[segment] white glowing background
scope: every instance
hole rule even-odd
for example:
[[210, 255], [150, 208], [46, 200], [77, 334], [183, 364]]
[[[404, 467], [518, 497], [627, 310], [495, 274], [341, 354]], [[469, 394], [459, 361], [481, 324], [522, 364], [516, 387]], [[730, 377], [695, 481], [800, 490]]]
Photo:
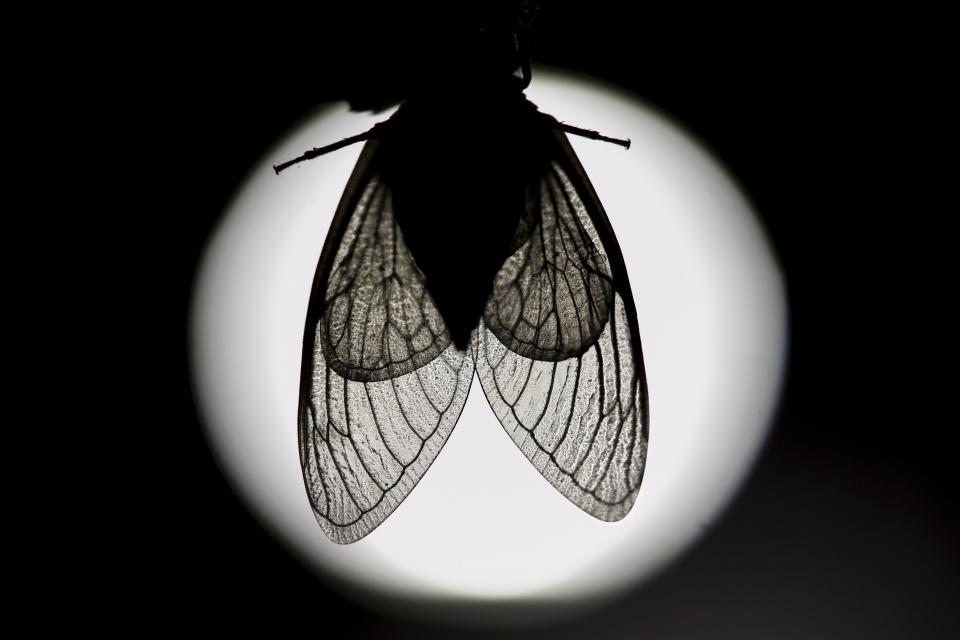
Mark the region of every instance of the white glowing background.
[[[745, 477], [766, 435], [785, 360], [786, 316], [782, 277], [751, 208], [723, 168], [682, 129], [635, 99], [599, 85], [540, 71], [526, 94], [543, 110], [563, 121], [634, 141], [631, 150], [574, 137], [570, 139], [604, 204], [622, 246], [636, 302], [648, 375], [651, 415], [648, 467], [636, 506], [624, 521], [610, 524], [593, 519], [568, 502], [539, 475], [500, 427], [476, 381], [465, 409], [444, 450], [409, 497], [372, 535], [350, 546], [338, 546], [327, 540], [314, 520], [302, 482], [297, 447], [297, 410], [302, 330], [314, 270], [330, 220], [361, 148], [359, 144], [275, 175], [270, 165], [364, 130], [385, 117], [351, 114], [343, 107], [320, 109], [287, 135], [254, 167], [215, 231], [198, 272], [192, 316], [192, 350], [196, 392], [210, 442], [231, 482], [269, 530], [326, 575], [388, 595], [452, 599], [526, 598], [566, 601], [615, 592], [662, 568], [698, 538], [723, 509]], [[471, 225], [481, 221], [451, 220], [449, 234], [469, 243]]]

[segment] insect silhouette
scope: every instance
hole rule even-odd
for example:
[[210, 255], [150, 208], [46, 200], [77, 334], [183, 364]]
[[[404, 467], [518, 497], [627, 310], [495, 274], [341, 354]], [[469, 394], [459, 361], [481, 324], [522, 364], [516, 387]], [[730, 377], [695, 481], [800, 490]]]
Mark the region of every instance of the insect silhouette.
[[644, 471], [648, 439], [648, 400], [636, 311], [622, 254], [604, 209], [566, 137], [566, 132], [629, 147], [629, 143], [560, 123], [527, 100], [523, 92], [530, 80], [529, 62], [516, 45], [472, 58], [462, 76], [410, 96], [391, 117], [365, 133], [307, 153], [275, 167], [277, 171], [361, 140], [366, 142], [339, 204], [319, 258], [306, 317], [298, 419], [300, 456], [306, 489], [320, 528], [336, 543], [347, 544], [366, 536], [399, 506], [434, 461], [459, 418], [476, 372], [493, 412], [522, 452], [551, 484], [583, 511], [606, 522], [622, 519], [635, 503]]

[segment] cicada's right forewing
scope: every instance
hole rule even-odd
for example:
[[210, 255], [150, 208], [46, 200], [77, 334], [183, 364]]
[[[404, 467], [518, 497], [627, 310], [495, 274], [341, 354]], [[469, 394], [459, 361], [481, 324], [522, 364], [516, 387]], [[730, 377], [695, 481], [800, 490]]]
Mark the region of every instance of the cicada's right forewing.
[[548, 131], [550, 162], [529, 188], [526, 217], [520, 224], [515, 251], [499, 271], [474, 343], [477, 372], [491, 407], [513, 440], [544, 477], [577, 506], [599, 519], [614, 521], [625, 517], [636, 500], [645, 468], [648, 437], [647, 391], [635, 309], [622, 255], [604, 211], [563, 133]]

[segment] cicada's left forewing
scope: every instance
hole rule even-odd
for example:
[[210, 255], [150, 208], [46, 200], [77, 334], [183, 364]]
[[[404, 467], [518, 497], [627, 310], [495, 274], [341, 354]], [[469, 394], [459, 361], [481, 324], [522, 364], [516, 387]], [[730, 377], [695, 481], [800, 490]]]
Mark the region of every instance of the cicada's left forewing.
[[316, 274], [305, 328], [299, 416], [300, 454], [305, 483], [317, 521], [332, 540], [342, 544], [357, 541], [381, 524], [417, 484], [444, 444], [464, 406], [474, 371], [471, 354], [455, 348], [393, 214], [391, 189], [378, 170], [379, 140], [368, 141], [344, 194], [327, 239]]
[[563, 133], [551, 136], [551, 159], [547, 172], [529, 187], [527, 213], [517, 232], [516, 250], [499, 271], [474, 344], [477, 371], [489, 403], [512, 439], [538, 470], [569, 500], [595, 517], [609, 521], [621, 520], [634, 505], [644, 471], [648, 437], [647, 391], [635, 309], [623, 259], [604, 210]]

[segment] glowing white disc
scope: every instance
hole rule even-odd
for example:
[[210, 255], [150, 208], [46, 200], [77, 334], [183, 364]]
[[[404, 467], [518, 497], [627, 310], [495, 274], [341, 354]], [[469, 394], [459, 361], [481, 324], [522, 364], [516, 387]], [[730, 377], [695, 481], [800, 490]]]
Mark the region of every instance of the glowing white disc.
[[[314, 520], [302, 481], [297, 446], [297, 409], [303, 324], [315, 266], [331, 219], [361, 146], [340, 150], [276, 175], [270, 165], [367, 129], [385, 116], [352, 115], [343, 107], [319, 109], [276, 145], [251, 172], [214, 233], [198, 271], [192, 315], [192, 350], [195, 386], [209, 441], [233, 485], [268, 528], [322, 574], [389, 597], [476, 601], [509, 598], [572, 602], [610, 594], [636, 583], [678, 557], [719, 514], [741, 484], [764, 439], [779, 388], [785, 357], [785, 294], [779, 269], [751, 208], [721, 165], [680, 127], [637, 100], [595, 83], [540, 71], [526, 94], [535, 104], [562, 121], [632, 140], [632, 149], [572, 137], [572, 143], [605, 206], [624, 253], [637, 307], [650, 390], [650, 446], [644, 483], [633, 511], [618, 524], [595, 520], [568, 502], [539, 475], [500, 427], [477, 383], [444, 450], [406, 501], [373, 534], [350, 546], [338, 546], [327, 540]], [[470, 226], [484, 223], [479, 220], [451, 223], [450, 241], [470, 242]]]

